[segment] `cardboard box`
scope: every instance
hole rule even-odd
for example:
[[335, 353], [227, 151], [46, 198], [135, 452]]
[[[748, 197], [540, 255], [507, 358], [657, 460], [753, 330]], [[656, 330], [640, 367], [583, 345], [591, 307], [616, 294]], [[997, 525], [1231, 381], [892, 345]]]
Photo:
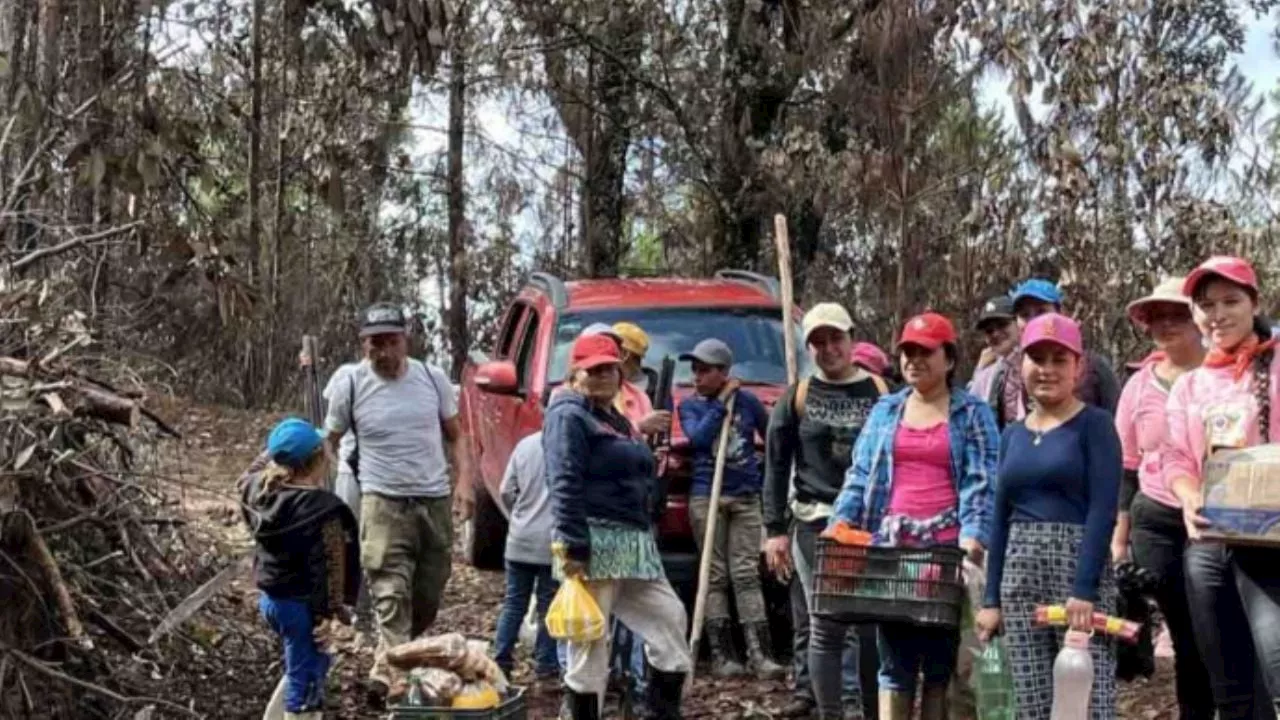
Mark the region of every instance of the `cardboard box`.
[[1213, 525], [1204, 532], [1205, 537], [1222, 540], [1229, 543], [1252, 544], [1280, 547], [1280, 445], [1270, 444], [1237, 450], [1215, 452], [1205, 464], [1203, 492], [1205, 505], [1202, 513]]

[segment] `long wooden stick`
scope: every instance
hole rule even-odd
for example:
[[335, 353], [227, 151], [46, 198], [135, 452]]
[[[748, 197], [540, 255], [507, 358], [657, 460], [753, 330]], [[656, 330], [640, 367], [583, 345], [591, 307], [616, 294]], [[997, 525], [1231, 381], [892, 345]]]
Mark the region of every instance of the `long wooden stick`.
[[774, 217], [776, 251], [781, 288], [784, 335], [784, 343], [788, 385], [797, 383], [797, 353], [795, 333], [793, 283], [790, 259], [789, 233], [786, 215], [779, 213]]
[[[695, 668], [704, 618], [711, 562], [714, 552], [714, 543], [716, 527], [719, 514], [719, 501], [721, 493], [729, 437], [733, 423], [733, 414], [736, 397], [736, 393], [726, 401], [726, 414], [720, 430], [713, 479], [709, 501], [708, 517], [701, 549], [700, 564], [693, 619], [689, 643]], [[686, 683], [692, 683], [695, 670], [691, 669]]]

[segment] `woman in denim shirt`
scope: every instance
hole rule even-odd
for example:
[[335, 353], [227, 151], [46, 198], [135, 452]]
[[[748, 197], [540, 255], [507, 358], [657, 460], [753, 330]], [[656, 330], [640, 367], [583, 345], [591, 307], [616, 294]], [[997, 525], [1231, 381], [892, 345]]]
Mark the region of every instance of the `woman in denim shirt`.
[[[959, 544], [975, 562], [981, 563], [991, 493], [997, 468], [999, 437], [993, 413], [984, 402], [954, 384], [958, 340], [951, 321], [935, 313], [927, 313], [907, 321], [897, 348], [907, 388], [878, 401], [854, 448], [852, 464], [834, 508], [833, 522], [843, 522], [872, 533], [875, 545], [909, 547]], [[903, 623], [883, 623], [879, 627], [880, 676], [879, 715], [882, 720], [910, 718], [919, 676], [923, 675], [921, 707], [924, 720], [946, 717], [946, 692], [958, 658], [959, 628], [923, 628]], [[815, 618], [810, 660], [822, 718], [839, 716], [839, 652], [845, 626], [830, 618]]]

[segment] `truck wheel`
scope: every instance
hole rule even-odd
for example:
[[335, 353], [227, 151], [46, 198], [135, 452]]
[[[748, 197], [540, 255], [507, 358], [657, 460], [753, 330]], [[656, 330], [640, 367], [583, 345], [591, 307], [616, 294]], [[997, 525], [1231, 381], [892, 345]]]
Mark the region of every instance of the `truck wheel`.
[[476, 501], [472, 518], [465, 523], [462, 528], [464, 549], [466, 561], [475, 568], [485, 570], [502, 570], [504, 566], [504, 553], [507, 525], [505, 518], [492, 499], [487, 489], [481, 487], [476, 493]]

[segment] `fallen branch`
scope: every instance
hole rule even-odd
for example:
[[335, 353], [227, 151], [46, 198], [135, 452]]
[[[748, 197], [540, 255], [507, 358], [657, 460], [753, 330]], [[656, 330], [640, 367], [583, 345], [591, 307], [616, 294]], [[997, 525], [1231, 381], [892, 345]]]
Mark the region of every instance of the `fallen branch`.
[[249, 556], [245, 555], [233, 562], [196, 590], [165, 616], [148, 638], [147, 644], [152, 645], [193, 616], [234, 579], [247, 569]]
[[204, 717], [187, 708], [158, 698], [129, 697], [106, 688], [68, 675], [25, 653], [4, 643], [0, 643], [0, 649], [9, 657], [36, 672], [46, 676], [72, 685], [122, 704], [131, 705], [153, 704], [182, 714], [188, 717], [201, 718]]
[[76, 415], [94, 417], [133, 429], [137, 427], [140, 412], [137, 403], [110, 393], [89, 387], [80, 387], [75, 389], [79, 397], [74, 410]]
[[86, 634], [69, 591], [58, 566], [37, 528], [33, 517], [25, 509], [6, 514], [5, 521], [15, 521], [14, 529], [27, 543], [33, 558], [43, 571], [46, 581], [52, 590], [55, 603], [62, 618], [67, 634], [83, 648], [92, 649], [92, 640]]
[[57, 245], [38, 249], [12, 262], [10, 266], [12, 271], [20, 272], [36, 262], [46, 258], [61, 254], [89, 243], [103, 240], [129, 232], [142, 225], [143, 221], [134, 221], [134, 222], [93, 233], [76, 237]]

